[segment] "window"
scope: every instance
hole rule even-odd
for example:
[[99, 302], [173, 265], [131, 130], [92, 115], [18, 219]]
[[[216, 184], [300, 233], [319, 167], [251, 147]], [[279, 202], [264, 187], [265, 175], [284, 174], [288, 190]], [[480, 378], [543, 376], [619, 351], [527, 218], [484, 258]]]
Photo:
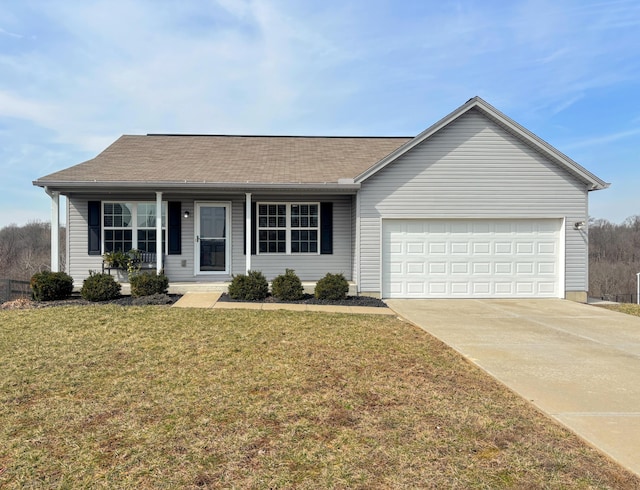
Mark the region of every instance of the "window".
[[[103, 224], [104, 234], [103, 253], [120, 250], [126, 252], [132, 249], [136, 249], [147, 252], [157, 252], [156, 235], [156, 202], [103, 202]], [[166, 249], [166, 203], [162, 202], [162, 229], [163, 239], [162, 250]]]
[[271, 253], [284, 253], [288, 254], [309, 253], [315, 254], [319, 253], [318, 241], [319, 227], [319, 203], [298, 203], [294, 204], [276, 203], [258, 203], [258, 253], [262, 254]]

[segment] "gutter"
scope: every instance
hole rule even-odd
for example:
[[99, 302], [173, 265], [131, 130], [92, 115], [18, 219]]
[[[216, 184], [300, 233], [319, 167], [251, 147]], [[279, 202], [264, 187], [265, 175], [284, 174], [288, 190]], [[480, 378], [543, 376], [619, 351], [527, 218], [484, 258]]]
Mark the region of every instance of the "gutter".
[[174, 182], [160, 181], [156, 182], [108, 181], [48, 181], [44, 182], [36, 180], [32, 184], [46, 189], [50, 188], [78, 189], [111, 189], [115, 188], [122, 189], [161, 189], [182, 190], [191, 189], [196, 190], [200, 189], [243, 190], [253, 189], [258, 190], [292, 190], [356, 191], [362, 186], [350, 179], [342, 179], [337, 183], [333, 182], [311, 183], [258, 183], [242, 182], [224, 183], [203, 181], [199, 182], [188, 181]]

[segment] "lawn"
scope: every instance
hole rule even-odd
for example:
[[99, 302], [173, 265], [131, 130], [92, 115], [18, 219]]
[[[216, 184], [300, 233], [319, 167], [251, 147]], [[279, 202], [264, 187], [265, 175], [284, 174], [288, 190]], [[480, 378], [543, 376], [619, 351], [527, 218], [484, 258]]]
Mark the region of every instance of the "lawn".
[[624, 303], [617, 304], [608, 304], [602, 305], [598, 304], [598, 306], [611, 310], [627, 314], [636, 316], [640, 316], [640, 305], [636, 304]]
[[123, 307], [112, 305], [0, 311], [0, 487], [5, 488], [586, 488], [639, 488], [640, 481], [601, 455], [424, 332], [393, 317], [365, 316], [277, 311], [195, 310], [160, 307]]

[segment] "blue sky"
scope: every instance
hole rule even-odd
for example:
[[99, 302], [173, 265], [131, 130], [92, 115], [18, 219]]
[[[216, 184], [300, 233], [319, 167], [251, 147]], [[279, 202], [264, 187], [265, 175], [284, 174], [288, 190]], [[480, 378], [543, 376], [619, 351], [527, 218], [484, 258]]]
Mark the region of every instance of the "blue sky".
[[0, 0], [0, 226], [50, 219], [50, 201], [43, 190], [30, 184], [36, 178], [91, 158], [122, 134], [171, 133], [348, 135], [415, 135], [477, 94], [612, 185], [610, 189], [591, 193], [590, 216], [618, 222], [640, 213], [640, 3], [636, 0], [437, 1], [365, 0], [237, 0], [185, 1], [153, 0], [62, 1]]

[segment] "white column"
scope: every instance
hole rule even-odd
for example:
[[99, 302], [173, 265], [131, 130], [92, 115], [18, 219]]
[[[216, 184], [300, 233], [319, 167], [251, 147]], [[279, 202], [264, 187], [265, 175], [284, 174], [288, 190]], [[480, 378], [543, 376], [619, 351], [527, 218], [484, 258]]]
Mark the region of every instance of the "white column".
[[248, 273], [251, 268], [252, 235], [252, 210], [251, 193], [245, 193], [245, 197], [246, 203], [245, 207], [246, 209], [245, 215], [246, 223], [245, 222], [246, 236], [245, 248], [246, 254], [246, 269], [245, 273]]
[[59, 197], [59, 192], [51, 191], [45, 186], [45, 191], [51, 198], [51, 231], [50, 229], [51, 241], [50, 249], [51, 255], [51, 272], [60, 272], [59, 255], [59, 228], [60, 220]]
[[157, 258], [156, 265], [156, 270], [157, 274], [160, 274], [163, 268], [163, 257], [164, 253], [163, 244], [162, 221], [162, 192], [156, 192], [156, 254]]

